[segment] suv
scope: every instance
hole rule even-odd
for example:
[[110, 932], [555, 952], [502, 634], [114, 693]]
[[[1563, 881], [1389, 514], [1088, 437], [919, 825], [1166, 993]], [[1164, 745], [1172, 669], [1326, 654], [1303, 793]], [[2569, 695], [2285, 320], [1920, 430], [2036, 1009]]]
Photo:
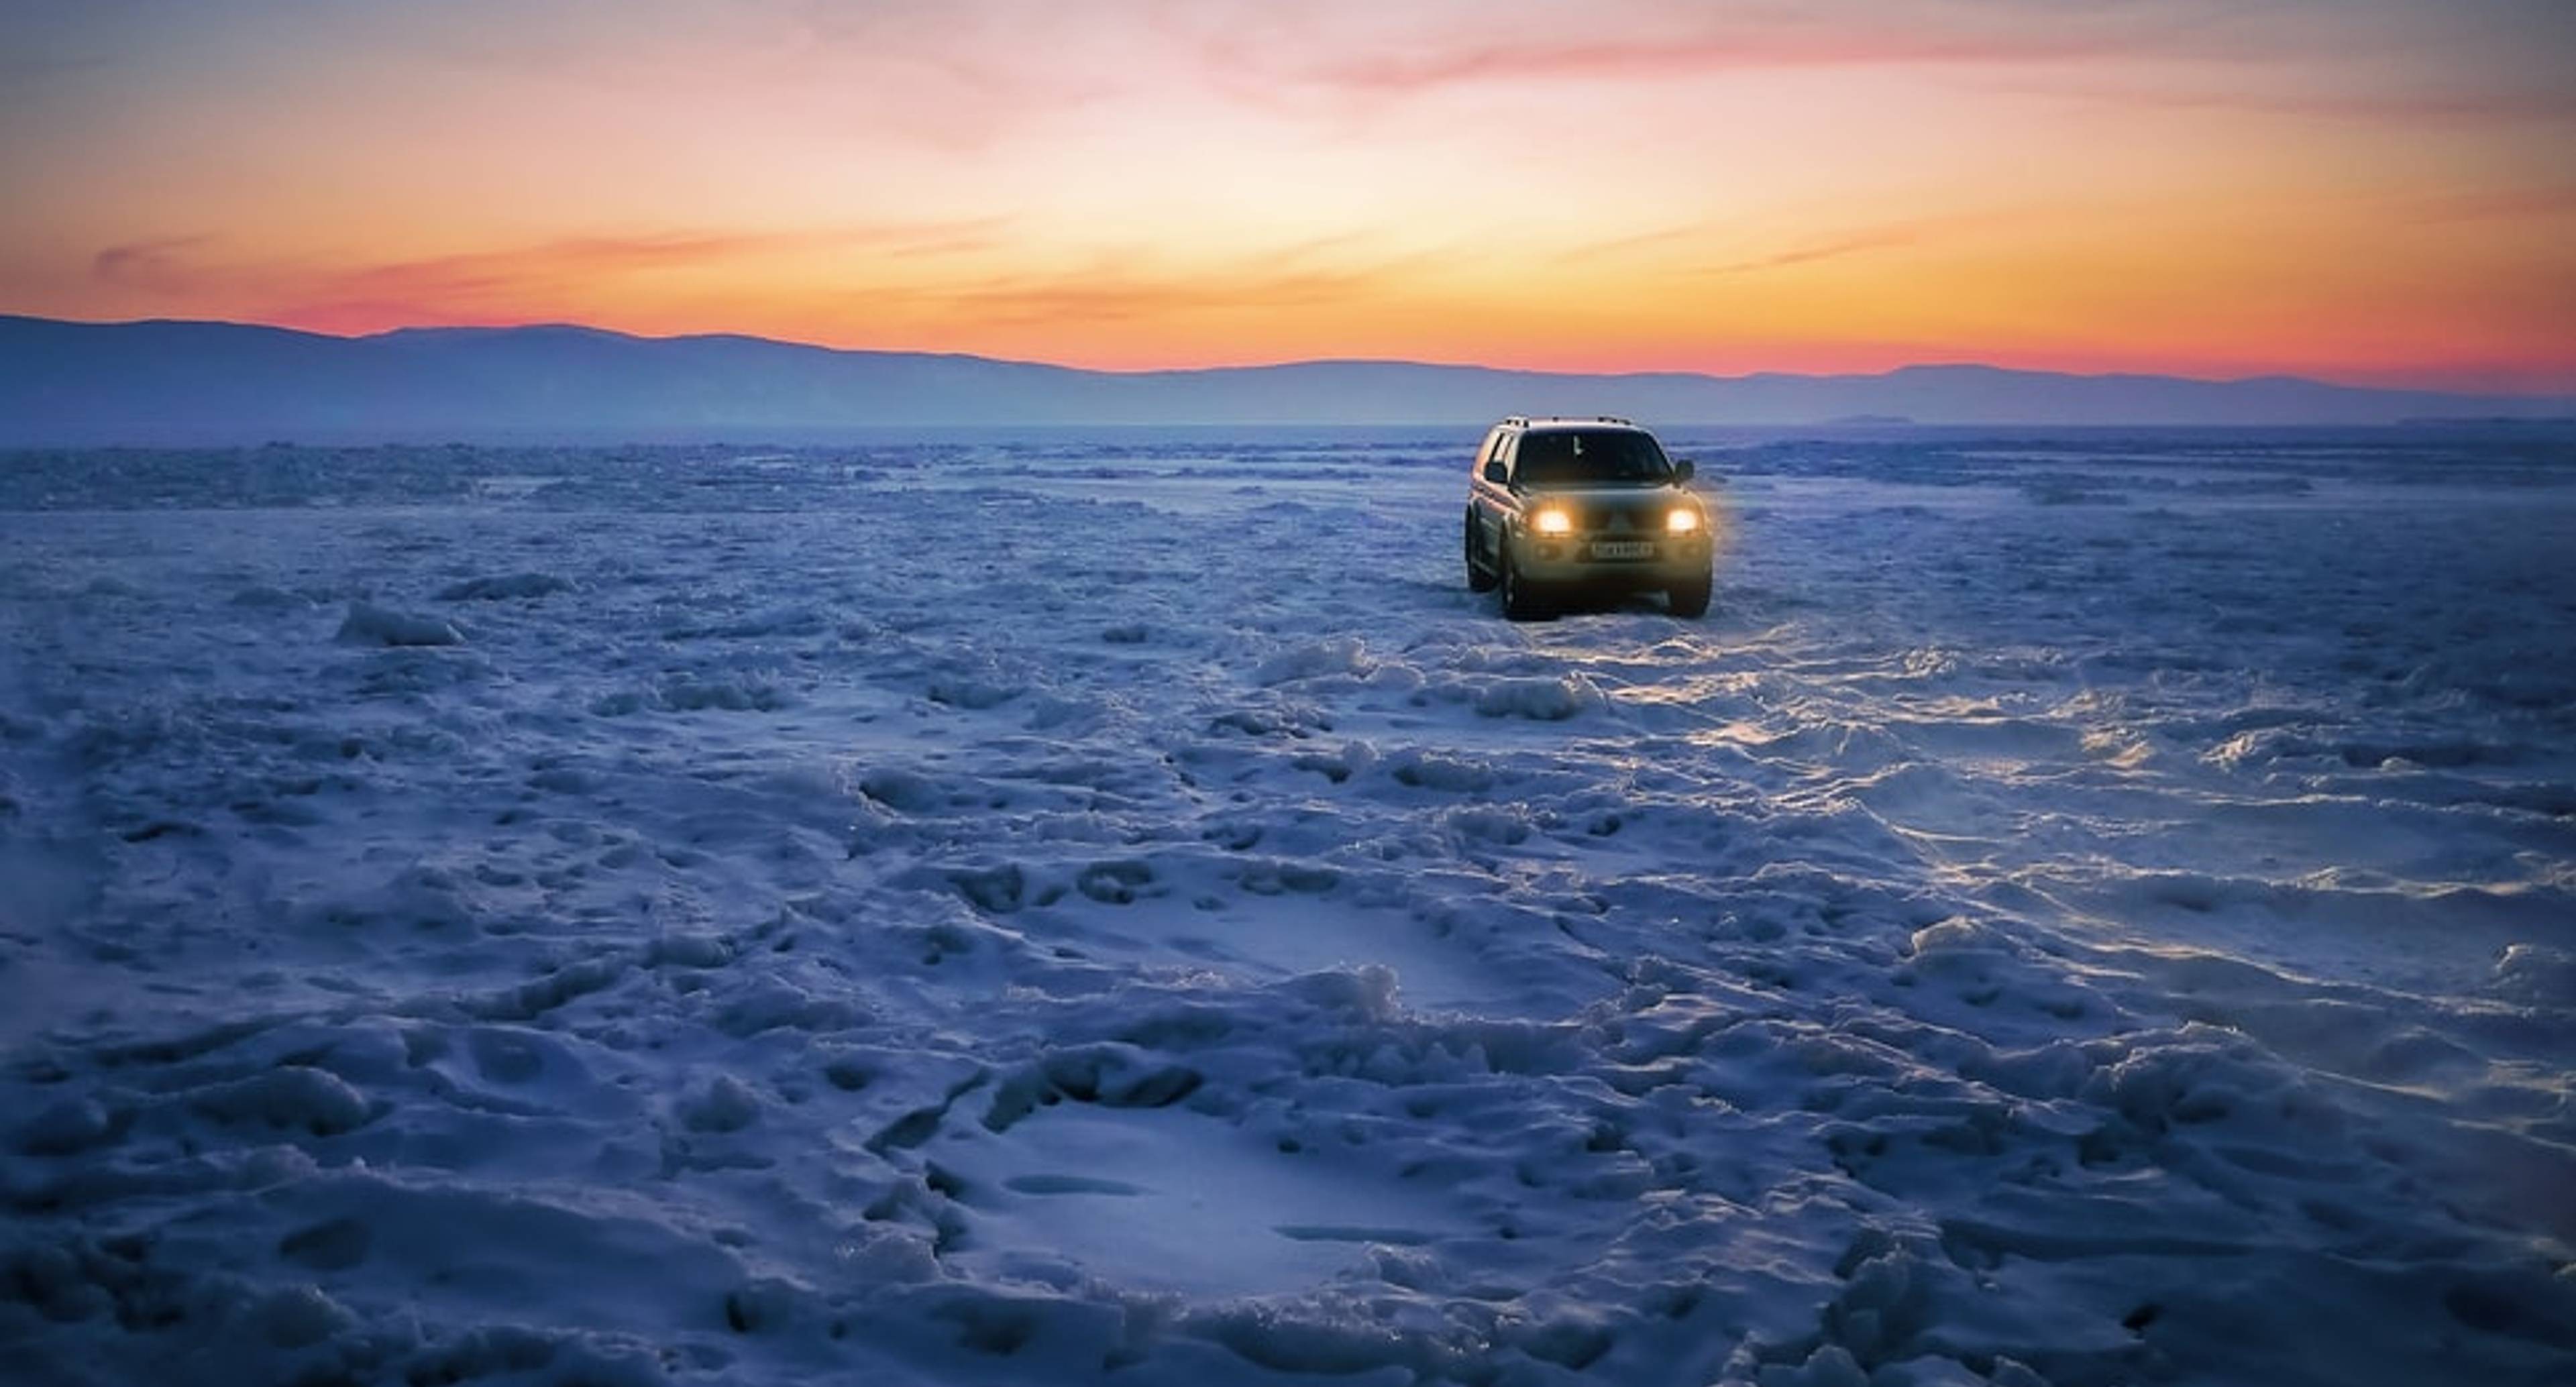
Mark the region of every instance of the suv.
[[1464, 522], [1463, 551], [1468, 587], [1479, 593], [1499, 587], [1505, 615], [1517, 621], [1546, 615], [1552, 593], [1576, 586], [1665, 591], [1673, 615], [1692, 619], [1704, 613], [1710, 599], [1712, 550], [1707, 509], [1688, 489], [1693, 464], [1668, 460], [1651, 433], [1619, 418], [1569, 419], [1512, 416], [1491, 429], [1477, 455]]

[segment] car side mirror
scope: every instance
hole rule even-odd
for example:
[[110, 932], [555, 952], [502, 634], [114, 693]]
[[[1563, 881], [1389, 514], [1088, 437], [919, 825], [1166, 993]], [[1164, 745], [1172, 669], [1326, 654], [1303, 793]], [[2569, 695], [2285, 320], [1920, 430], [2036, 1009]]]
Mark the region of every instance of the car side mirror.
[[1487, 462], [1483, 467], [1482, 476], [1485, 481], [1499, 485], [1505, 485], [1508, 481], [1508, 475], [1502, 461], [1496, 460]]
[[1695, 474], [1695, 467], [1692, 461], [1686, 459], [1673, 462], [1675, 484], [1686, 484], [1692, 480]]

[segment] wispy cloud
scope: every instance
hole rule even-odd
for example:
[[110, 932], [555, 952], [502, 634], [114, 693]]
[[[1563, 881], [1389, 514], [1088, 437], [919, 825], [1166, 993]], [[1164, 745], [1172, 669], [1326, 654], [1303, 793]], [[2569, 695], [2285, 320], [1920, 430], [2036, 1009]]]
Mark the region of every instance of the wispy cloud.
[[250, 305], [277, 321], [333, 331], [412, 322], [506, 321], [532, 303], [557, 302], [610, 282], [627, 283], [651, 275], [740, 268], [767, 259], [851, 251], [876, 260], [925, 259], [978, 252], [996, 244], [1007, 223], [998, 218], [785, 231], [710, 231], [580, 236], [438, 256], [355, 264], [226, 258], [221, 239], [205, 234], [110, 245], [92, 257], [91, 276], [100, 283], [148, 295]]
[[1738, 275], [1792, 267], [1920, 244], [1936, 229], [1931, 222], [1893, 224], [1823, 240], [1808, 242], [1764, 254], [1705, 265], [1698, 272], [1707, 275]]
[[1890, 220], [1783, 239], [1773, 235], [1765, 246], [1740, 223], [1700, 222], [1575, 247], [1559, 257], [1558, 263], [1568, 265], [1625, 259], [1646, 259], [1672, 272], [1701, 276], [1743, 275], [1920, 246], [1972, 235], [1980, 230], [2026, 217], [2027, 213], [1994, 211]]
[[[618, 297], [612, 291], [657, 277], [697, 273], [736, 280], [741, 313], [828, 325], [833, 302], [859, 306], [866, 320], [950, 324], [1002, 330], [1186, 322], [1229, 314], [1292, 311], [1383, 297], [1415, 282], [1433, 255], [1376, 253], [1363, 238], [1337, 236], [1184, 261], [1142, 246], [1106, 252], [1066, 269], [1006, 270], [1013, 258], [982, 253], [1007, 244], [1008, 221], [993, 219], [786, 233], [710, 232], [588, 237], [370, 264], [328, 265], [226, 259], [216, 236], [185, 236], [111, 246], [92, 257], [93, 278], [176, 306], [229, 304], [229, 314], [328, 332], [361, 333], [404, 324], [508, 324]], [[763, 272], [767, 260], [821, 255], [826, 263], [787, 275]], [[780, 301], [781, 285], [794, 285], [795, 304]]]
[[201, 285], [203, 278], [197, 255], [218, 240], [203, 234], [143, 240], [106, 247], [93, 255], [90, 274], [94, 281], [117, 288], [164, 294], [186, 294]]
[[2509, 79], [2505, 74], [2470, 74], [2437, 85], [2419, 77], [2381, 79], [2374, 84], [2348, 76], [2332, 81], [2298, 84], [2222, 83], [2203, 73], [2162, 73], [2146, 81], [2136, 74], [2116, 76], [2091, 75], [2084, 80], [1997, 79], [1986, 84], [1996, 89], [2094, 105], [2288, 116], [2370, 123], [2535, 123], [2576, 121], [2576, 71], [2570, 71], [2570, 85]]
[[1605, 0], [1575, 18], [1560, 10], [1508, 4], [1432, 9], [1423, 23], [1354, 22], [1368, 11], [1335, 5], [1287, 8], [1250, 26], [1201, 28], [1198, 41], [1211, 67], [1235, 75], [1234, 90], [1275, 98], [1299, 89], [1365, 102], [1405, 100], [1465, 88], [1542, 90], [1573, 85], [1705, 81], [1765, 71], [1881, 67], [1950, 73], [1979, 87], [2141, 106], [2195, 106], [2382, 119], [2561, 119], [2576, 115], [2576, 9], [2559, 0], [2467, 0], [2446, 23], [2394, 5], [2273, 0], [2173, 0], [2169, 3], [2072, 5], [2041, 0], [1886, 0], [1686, 7]]
[[1296, 75], [1319, 84], [1373, 94], [1404, 94], [1465, 84], [1570, 81], [1618, 82], [1712, 75], [1783, 67], [2061, 60], [2103, 51], [2099, 46], [2056, 35], [2004, 41], [1949, 36], [1803, 30], [1719, 33], [1672, 39], [1644, 38], [1628, 41], [1527, 42], [1472, 45], [1442, 51], [1381, 53], [1325, 60], [1304, 68]]
[[868, 0], [730, 0], [721, 4], [627, 0], [605, 8], [614, 22], [579, 7], [528, 6], [519, 0], [485, 0], [496, 12], [489, 24], [459, 23], [442, 7], [383, 7], [367, 21], [385, 38], [450, 69], [710, 108], [793, 108], [819, 128], [842, 131], [860, 148], [899, 138], [958, 153], [973, 153], [1104, 98], [1126, 80], [1118, 59], [1127, 27], [1091, 8], [1017, 0]]
[[0, 56], [0, 86], [17, 87], [97, 73], [111, 67], [113, 60], [103, 55], [59, 55], [34, 54]]
[[1511, 5], [1435, 10], [1436, 19], [1416, 26], [1351, 24], [1355, 7], [1298, 8], [1251, 30], [1209, 31], [1206, 46], [1222, 63], [1277, 79], [1379, 97], [1413, 95], [1456, 86], [1697, 78], [1764, 69], [1880, 65], [2025, 64], [2160, 54], [2241, 55], [2248, 44], [2235, 21], [2246, 7], [2200, 0], [2160, 6], [2073, 7], [2012, 2], [1975, 5], [1914, 3], [1694, 6], [1612, 4], [1589, 7], [1577, 18], [1562, 10]]
[[878, 297], [997, 327], [1123, 323], [1147, 320], [1182, 320], [1216, 314], [1297, 309], [1383, 297], [1406, 286], [1432, 257], [1426, 253], [1368, 257], [1349, 238], [1337, 237], [1250, 252], [1210, 262], [1174, 264], [1133, 252], [1110, 254], [1081, 269], [1000, 275], [892, 288]]
[[2411, 199], [2406, 209], [2422, 221], [2434, 222], [2576, 218], [2576, 182], [2541, 186], [2493, 189], [2447, 194]]
[[1003, 224], [998, 218], [775, 232], [704, 232], [572, 237], [530, 245], [397, 262], [342, 272], [337, 281], [351, 288], [394, 287], [465, 294], [499, 291], [533, 284], [558, 285], [608, 277], [700, 268], [755, 258], [823, 251], [863, 251], [875, 256], [912, 257], [971, 251], [989, 247]]

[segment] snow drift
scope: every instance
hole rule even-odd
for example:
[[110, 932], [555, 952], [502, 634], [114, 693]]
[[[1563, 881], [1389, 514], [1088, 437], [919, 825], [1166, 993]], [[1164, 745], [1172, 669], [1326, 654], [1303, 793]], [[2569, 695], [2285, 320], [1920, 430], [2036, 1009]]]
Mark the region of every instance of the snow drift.
[[1682, 445], [1732, 522], [1712, 616], [1677, 624], [1648, 601], [1517, 627], [1462, 590], [1453, 550], [1464, 447], [1452, 439], [1046, 440], [750, 455], [734, 450], [19, 455], [1, 462], [0, 929], [0, 1349], [26, 1381], [1967, 1384], [2564, 1382], [2576, 1368], [2576, 1065], [2576, 610], [2563, 577], [2576, 471], [2566, 449], [2409, 436], [2237, 439]]

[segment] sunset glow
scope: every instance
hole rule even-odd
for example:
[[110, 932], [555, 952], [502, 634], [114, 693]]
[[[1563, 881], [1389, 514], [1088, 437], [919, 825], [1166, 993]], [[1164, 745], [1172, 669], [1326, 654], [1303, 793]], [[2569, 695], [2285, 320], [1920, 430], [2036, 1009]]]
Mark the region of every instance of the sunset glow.
[[1328, 358], [1398, 358], [1576, 370], [1840, 371], [1937, 361], [2224, 376], [2287, 372], [2355, 382], [2537, 391], [2576, 390], [2576, 8], [2558, 0], [2212, 0], [2071, 6], [2039, 0], [1829, 0], [1825, 3], [856, 3], [104, 2], [0, 13], [0, 311], [87, 319], [218, 318], [356, 334], [409, 325], [570, 321], [653, 335], [731, 331], [845, 347], [949, 351], [1122, 369]]

